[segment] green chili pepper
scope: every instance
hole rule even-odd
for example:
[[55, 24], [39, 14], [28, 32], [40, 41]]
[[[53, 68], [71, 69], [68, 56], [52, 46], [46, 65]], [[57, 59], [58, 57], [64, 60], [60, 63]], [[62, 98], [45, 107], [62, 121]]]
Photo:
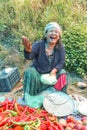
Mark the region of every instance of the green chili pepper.
[[40, 119], [37, 118], [35, 122], [33, 122], [32, 126], [38, 127], [42, 124], [41, 123]]
[[22, 126], [28, 125], [33, 123], [35, 121], [25, 122], [16, 122], [12, 120], [11, 121], [12, 123], [17, 125]]
[[19, 115], [21, 116], [21, 114], [18, 108], [18, 104], [16, 103], [14, 104], [15, 110], [18, 114]]
[[11, 113], [13, 117], [14, 116], [17, 116], [18, 114], [18, 113], [12, 110], [6, 110], [6, 111]]
[[31, 130], [30, 126], [29, 125], [25, 125], [24, 130]]

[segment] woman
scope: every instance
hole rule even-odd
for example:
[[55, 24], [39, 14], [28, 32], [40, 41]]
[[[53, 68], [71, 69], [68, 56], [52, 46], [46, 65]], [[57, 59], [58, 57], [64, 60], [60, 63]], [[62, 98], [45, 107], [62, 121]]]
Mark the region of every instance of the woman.
[[65, 50], [63, 44], [61, 42], [61, 38], [62, 32], [60, 27], [58, 23], [54, 22], [51, 22], [47, 24], [44, 31], [44, 38], [42, 40], [38, 41], [37, 41], [31, 45], [30, 41], [24, 36], [22, 38], [23, 43], [24, 47], [24, 57], [28, 60], [32, 60], [32, 65], [25, 71], [24, 76], [24, 93], [26, 92], [31, 95], [36, 95], [44, 90], [49, 87], [53, 87], [52, 85], [44, 85], [40, 80], [41, 73], [42, 74], [50, 73], [50, 75], [53, 75], [57, 77], [57, 82], [54, 86], [54, 88], [58, 90], [59, 91], [61, 91], [65, 89], [67, 84], [66, 81], [66, 73], [63, 68], [64, 67], [65, 59]]

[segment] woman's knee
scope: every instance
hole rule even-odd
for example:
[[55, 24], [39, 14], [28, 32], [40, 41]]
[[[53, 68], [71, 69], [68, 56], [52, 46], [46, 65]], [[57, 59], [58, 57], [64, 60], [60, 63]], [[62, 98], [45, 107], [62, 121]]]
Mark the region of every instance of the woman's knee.
[[64, 74], [66, 74], [67, 73], [65, 69], [61, 69], [58, 73], [59, 75]]

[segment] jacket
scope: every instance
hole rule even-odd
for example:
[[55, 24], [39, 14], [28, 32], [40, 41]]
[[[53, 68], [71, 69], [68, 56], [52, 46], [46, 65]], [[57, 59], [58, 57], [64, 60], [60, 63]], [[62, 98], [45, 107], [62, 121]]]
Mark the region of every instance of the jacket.
[[54, 49], [53, 56], [53, 57], [51, 61], [51, 63], [50, 63], [48, 58], [45, 52], [45, 47], [46, 41], [44, 40], [39, 40], [41, 41], [37, 41], [32, 44], [32, 51], [30, 52], [26, 52], [24, 49], [24, 57], [28, 60], [32, 60], [32, 66], [35, 67], [38, 72], [42, 74], [47, 73], [48, 73], [54, 68], [55, 68], [59, 71], [64, 67], [65, 59], [65, 49], [63, 45], [62, 43], [62, 45], [59, 49], [57, 45]]

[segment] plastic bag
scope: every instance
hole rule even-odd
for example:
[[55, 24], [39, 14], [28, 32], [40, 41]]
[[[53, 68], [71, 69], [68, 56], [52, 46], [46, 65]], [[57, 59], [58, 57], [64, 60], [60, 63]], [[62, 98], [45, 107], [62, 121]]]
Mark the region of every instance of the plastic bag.
[[43, 101], [45, 96], [46, 96], [50, 93], [56, 92], [57, 90], [55, 88], [51, 87], [49, 88], [48, 88], [37, 95], [33, 96], [32, 96], [27, 93], [25, 93], [25, 104], [29, 106], [29, 107], [36, 108], [41, 108], [39, 107], [43, 106]]
[[57, 81], [56, 76], [51, 75], [53, 76], [50, 75], [50, 74], [42, 74], [40, 79], [43, 84], [52, 85], [56, 84]]
[[36, 108], [40, 108], [42, 106], [43, 102], [43, 96], [42, 95], [38, 95], [32, 96], [27, 93], [25, 93], [25, 101], [26, 105], [30, 106], [28, 107]]

